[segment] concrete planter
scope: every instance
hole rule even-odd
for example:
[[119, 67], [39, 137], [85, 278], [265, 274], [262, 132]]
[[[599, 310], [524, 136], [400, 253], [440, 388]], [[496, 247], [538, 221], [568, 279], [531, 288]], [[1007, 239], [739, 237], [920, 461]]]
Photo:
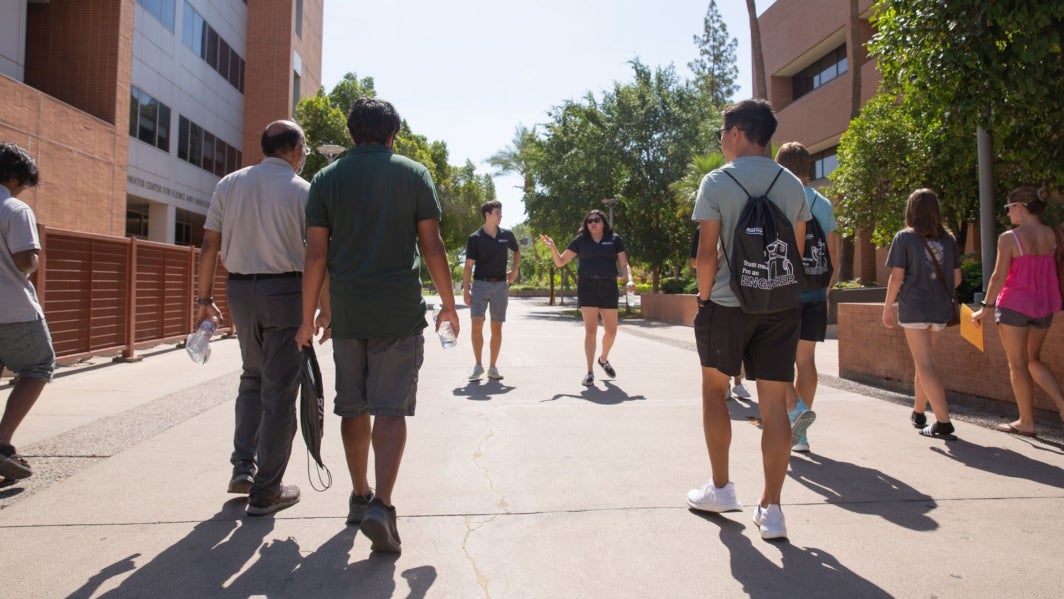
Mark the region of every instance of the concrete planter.
[[848, 289], [840, 288], [830, 288], [828, 291], [828, 324], [837, 324], [838, 320], [838, 304], [843, 303], [877, 303], [881, 304], [885, 301], [886, 293], [886, 287], [863, 287], [861, 288]]
[[691, 325], [697, 312], [696, 296], [692, 294], [668, 294], [656, 293], [640, 295], [641, 313], [644, 319], [675, 323], [687, 325]]

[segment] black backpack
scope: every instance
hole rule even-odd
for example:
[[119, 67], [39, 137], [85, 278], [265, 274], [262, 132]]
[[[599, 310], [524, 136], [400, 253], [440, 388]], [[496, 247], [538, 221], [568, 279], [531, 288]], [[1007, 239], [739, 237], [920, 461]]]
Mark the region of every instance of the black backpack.
[[793, 226], [779, 207], [767, 197], [783, 170], [782, 166], [767, 190], [760, 196], [754, 197], [728, 171], [721, 171], [734, 181], [748, 196], [733, 233], [732, 254], [725, 253], [731, 272], [731, 287], [744, 312], [757, 314], [778, 312], [798, 308], [802, 289], [802, 258], [797, 249]]
[[[826, 235], [817, 218], [815, 216], [807, 221], [805, 239], [805, 244], [802, 259], [804, 273], [803, 280], [803, 289], [810, 290], [827, 288], [830, 284], [833, 272]], [[815, 195], [810, 211], [820, 196]]]

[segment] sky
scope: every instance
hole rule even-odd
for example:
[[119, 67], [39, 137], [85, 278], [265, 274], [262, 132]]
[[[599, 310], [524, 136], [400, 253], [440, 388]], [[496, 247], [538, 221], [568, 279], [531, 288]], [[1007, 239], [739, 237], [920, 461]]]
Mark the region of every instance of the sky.
[[[415, 133], [447, 143], [452, 164], [460, 165], [471, 159], [480, 174], [495, 174], [485, 160], [511, 145], [517, 125], [533, 126], [548, 121], [548, 111], [568, 100], [580, 100], [590, 91], [598, 98], [617, 81], [632, 81], [631, 60], [637, 58], [650, 67], [673, 65], [684, 78], [691, 74], [686, 64], [698, 57], [693, 37], [701, 35], [709, 0], [610, 0], [537, 0], [531, 3], [502, 0], [326, 0], [324, 7], [323, 60], [322, 84], [328, 92], [348, 72], [373, 79], [377, 96], [393, 103]], [[717, 5], [731, 37], [737, 38], [738, 100], [752, 95], [748, 14], [745, 1], [718, 0]], [[494, 176], [497, 195], [503, 206], [502, 225], [508, 228], [526, 220], [518, 176]], [[763, 0], [757, 6], [759, 14], [775, 2]]]

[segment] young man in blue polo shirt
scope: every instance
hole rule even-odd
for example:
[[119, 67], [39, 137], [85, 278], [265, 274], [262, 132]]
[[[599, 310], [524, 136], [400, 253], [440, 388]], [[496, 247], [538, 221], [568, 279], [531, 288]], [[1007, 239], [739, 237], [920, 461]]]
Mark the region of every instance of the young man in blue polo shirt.
[[[487, 377], [496, 380], [504, 378], [496, 366], [502, 342], [502, 326], [505, 321], [509, 287], [516, 279], [520, 262], [520, 250], [513, 232], [500, 227], [502, 215], [500, 201], [489, 201], [482, 205], [481, 212], [484, 219], [484, 225], [468, 237], [462, 287], [464, 303], [471, 308], [472, 331], [471, 336], [475, 365], [469, 377], [470, 381], [479, 380], [485, 372], [482, 362], [483, 338], [483, 327], [486, 313], [490, 306], [491, 322], [490, 359]], [[512, 268], [507, 272], [508, 250], [513, 252]]]

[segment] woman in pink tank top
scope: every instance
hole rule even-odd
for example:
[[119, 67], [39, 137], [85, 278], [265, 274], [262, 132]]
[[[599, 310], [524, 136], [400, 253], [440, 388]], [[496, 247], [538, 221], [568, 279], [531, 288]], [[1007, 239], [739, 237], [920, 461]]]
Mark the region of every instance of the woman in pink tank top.
[[1036, 436], [1034, 417], [1034, 387], [1036, 383], [1055, 402], [1060, 416], [1064, 421], [1064, 393], [1048, 366], [1041, 361], [1040, 354], [1055, 312], [1062, 311], [1062, 301], [1056, 263], [1057, 245], [1053, 228], [1040, 222], [1039, 215], [1046, 207], [1046, 190], [1024, 185], [1010, 192], [1005, 208], [1015, 228], [999, 236], [996, 263], [986, 291], [986, 298], [996, 298], [994, 303], [983, 302], [984, 307], [972, 315], [973, 320], [980, 322], [987, 312], [985, 308], [995, 308], [995, 320], [1008, 361], [1012, 386], [1019, 412], [1019, 420], [1000, 424], [996, 430], [1031, 437]]

